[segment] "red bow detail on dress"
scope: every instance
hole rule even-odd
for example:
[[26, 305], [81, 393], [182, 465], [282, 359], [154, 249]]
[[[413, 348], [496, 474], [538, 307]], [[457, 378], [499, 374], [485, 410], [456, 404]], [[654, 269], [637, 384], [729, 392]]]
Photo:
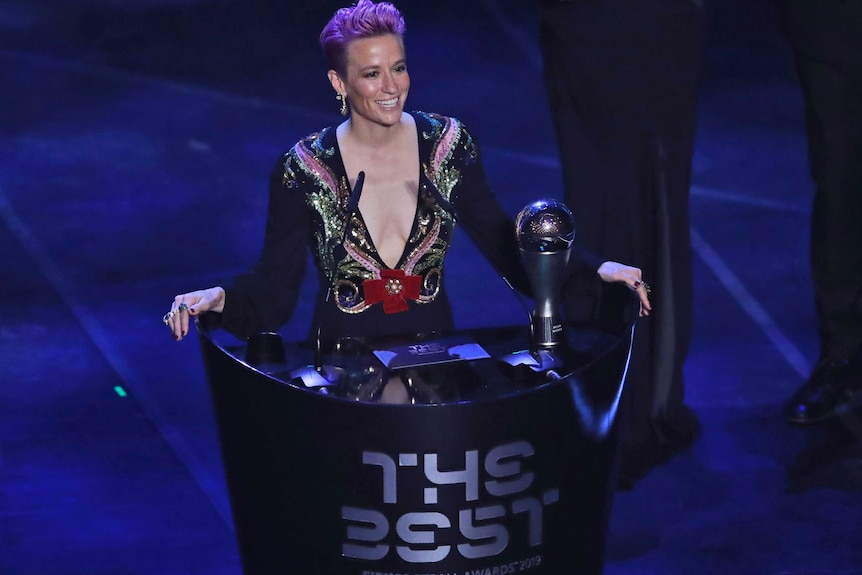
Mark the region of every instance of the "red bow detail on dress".
[[371, 305], [383, 301], [384, 313], [390, 314], [409, 310], [406, 299], [418, 300], [423, 279], [418, 275], [405, 275], [404, 271], [399, 269], [382, 269], [381, 274], [381, 279], [367, 279], [362, 283], [366, 302]]

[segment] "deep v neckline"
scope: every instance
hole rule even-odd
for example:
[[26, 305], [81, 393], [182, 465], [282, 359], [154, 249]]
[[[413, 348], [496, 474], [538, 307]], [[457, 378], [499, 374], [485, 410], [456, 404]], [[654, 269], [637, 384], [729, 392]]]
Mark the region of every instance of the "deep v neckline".
[[421, 202], [422, 163], [420, 150], [421, 146], [419, 127], [416, 123], [415, 118], [411, 115], [414, 120], [414, 126], [416, 130], [416, 144], [419, 163], [418, 176], [416, 180], [415, 201], [410, 230], [402, 248], [398, 259], [394, 266], [390, 266], [381, 256], [370, 230], [359, 207], [359, 203], [362, 192], [362, 185], [356, 191], [350, 183], [350, 179], [345, 165], [340, 142], [338, 136], [337, 127], [333, 129], [336, 152], [342, 174], [346, 179], [349, 192], [349, 212], [345, 226], [350, 226], [350, 222], [353, 217], [357, 218], [366, 232], [365, 236], [370, 246], [370, 250], [381, 269], [400, 269], [405, 264], [405, 260], [410, 249], [411, 238], [415, 237], [418, 225]]
[[[352, 213], [361, 223], [366, 232], [367, 241], [370, 245], [371, 251], [380, 265], [381, 269], [400, 269], [403, 265], [410, 246], [410, 242], [411, 238], [415, 237], [417, 223], [419, 218], [420, 196], [417, 188], [416, 200], [409, 234], [406, 239], [402, 248], [398, 260], [395, 265], [391, 267], [385, 262], [376, 246], [374, 239], [358, 205], [359, 201], [359, 197], [356, 198], [356, 206]], [[359, 195], [361, 197], [361, 189]], [[347, 225], [350, 225], [349, 220]]]

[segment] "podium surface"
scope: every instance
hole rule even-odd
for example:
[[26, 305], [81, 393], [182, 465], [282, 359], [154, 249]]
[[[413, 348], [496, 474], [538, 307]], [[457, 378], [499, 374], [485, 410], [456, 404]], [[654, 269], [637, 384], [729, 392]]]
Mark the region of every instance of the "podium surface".
[[529, 353], [527, 328], [493, 328], [392, 340], [285, 343], [275, 334], [262, 334], [244, 344], [230, 344], [200, 324], [198, 328], [215, 411], [234, 521], [245, 574], [399, 575], [477, 575], [601, 573], [615, 450], [615, 415], [626, 372], [633, 325], [624, 325], [615, 333], [574, 326], [566, 327], [567, 344], [551, 352]]

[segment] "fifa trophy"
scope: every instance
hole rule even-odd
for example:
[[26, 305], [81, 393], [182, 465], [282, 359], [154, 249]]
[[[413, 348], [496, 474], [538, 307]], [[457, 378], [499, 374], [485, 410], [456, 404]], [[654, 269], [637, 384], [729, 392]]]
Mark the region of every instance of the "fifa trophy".
[[565, 347], [565, 334], [559, 308], [560, 291], [564, 280], [575, 234], [574, 217], [564, 204], [552, 199], [540, 199], [524, 207], [516, 218], [515, 231], [522, 259], [533, 291], [534, 307], [530, 314], [530, 350], [512, 353], [500, 359], [513, 367], [543, 374], [550, 378], [559, 377], [555, 370], [563, 365], [561, 354], [553, 352]]
[[564, 279], [575, 235], [574, 217], [564, 204], [552, 199], [543, 199], [534, 202], [523, 208], [516, 218], [516, 235], [522, 258], [534, 294], [534, 309], [531, 314], [531, 346], [533, 350], [551, 350], [561, 345], [564, 341], [562, 320], [559, 311], [560, 290]]

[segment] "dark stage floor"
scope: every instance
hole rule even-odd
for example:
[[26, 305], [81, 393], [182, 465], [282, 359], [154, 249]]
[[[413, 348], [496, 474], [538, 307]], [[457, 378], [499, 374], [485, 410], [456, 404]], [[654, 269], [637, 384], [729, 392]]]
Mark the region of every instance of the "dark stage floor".
[[[175, 344], [160, 321], [175, 293], [203, 287], [243, 269], [256, 257], [262, 235], [267, 173], [275, 158], [301, 136], [340, 119], [314, 38], [338, 3], [210, 0], [91, 1], [0, 0], [0, 431], [0, 574], [14, 575], [239, 575], [240, 571], [201, 356], [195, 340]], [[607, 575], [688, 574], [862, 574], [862, 419], [857, 415], [818, 430], [800, 430], [784, 424], [779, 405], [805, 378], [816, 356], [816, 329], [807, 259], [808, 222], [812, 187], [808, 176], [800, 97], [788, 53], [767, 0], [711, 1], [711, 31], [701, 103], [692, 200], [696, 312], [693, 346], [686, 368], [688, 402], [701, 418], [704, 434], [694, 446], [614, 498], [606, 571]], [[560, 172], [541, 76], [533, 2], [483, 0], [475, 2], [405, 2], [412, 81], [410, 108], [437, 111], [464, 119], [483, 144], [487, 172], [511, 213], [535, 198], [560, 195]], [[519, 322], [523, 311], [464, 239], [464, 255], [447, 266], [462, 327]], [[302, 308], [284, 331], [305, 334], [310, 309]]]

